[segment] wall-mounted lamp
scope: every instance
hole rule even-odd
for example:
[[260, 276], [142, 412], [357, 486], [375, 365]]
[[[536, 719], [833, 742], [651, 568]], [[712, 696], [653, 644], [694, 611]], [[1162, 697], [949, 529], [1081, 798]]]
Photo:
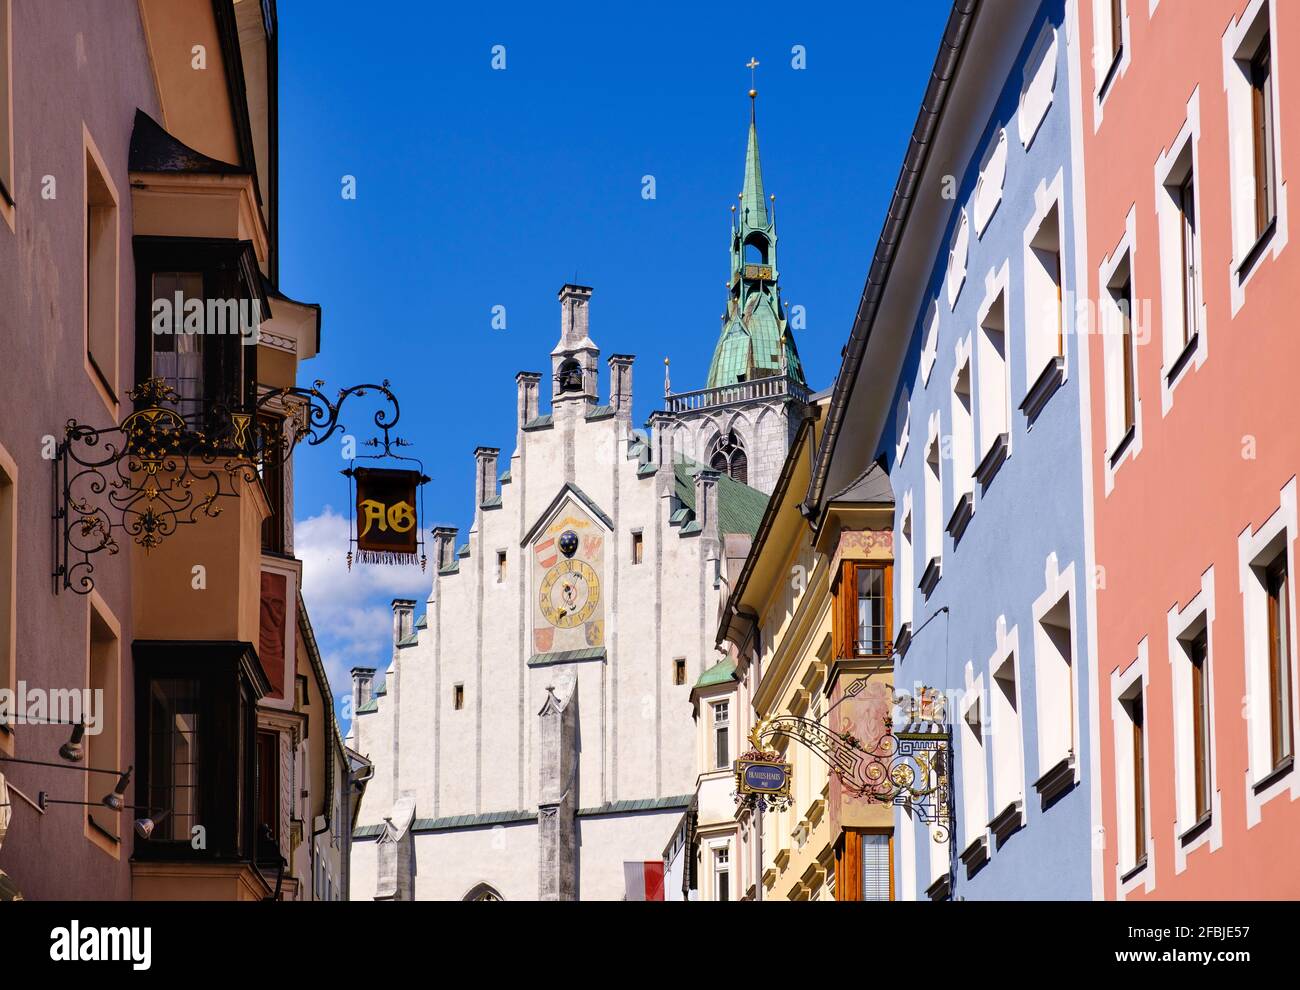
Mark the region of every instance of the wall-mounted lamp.
[[166, 818], [172, 814], [171, 808], [154, 818], [147, 817], [138, 819], [134, 822], [134, 828], [137, 835], [143, 839], [150, 839], [157, 825], [162, 823]]
[[[107, 794], [97, 802], [90, 802], [50, 798], [45, 790], [38, 792], [38, 805], [42, 811], [46, 811], [47, 805], [54, 804], [97, 807], [101, 805], [116, 812], [124, 809], [125, 805], [122, 796], [128, 786], [133, 767], [129, 767], [127, 771], [119, 772], [119, 779], [113, 791]], [[133, 809], [138, 807], [147, 810], [144, 806], [132, 806]], [[98, 771], [102, 772], [117, 772], [115, 771]]]
[[69, 740], [60, 747], [59, 754], [61, 758], [71, 763], [80, 762], [84, 757], [84, 749], [82, 743], [86, 729], [84, 722], [79, 722], [74, 725]]

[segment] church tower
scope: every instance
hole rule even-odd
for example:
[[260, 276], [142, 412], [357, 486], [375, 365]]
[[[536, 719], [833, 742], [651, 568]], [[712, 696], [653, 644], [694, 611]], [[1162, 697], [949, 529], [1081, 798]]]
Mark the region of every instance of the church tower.
[[742, 189], [731, 210], [730, 265], [726, 307], [704, 390], [673, 394], [665, 377], [665, 411], [651, 417], [652, 428], [668, 433], [675, 456], [689, 458], [770, 495], [800, 421], [807, 412], [808, 388], [781, 295], [777, 262], [777, 235], [773, 197], [765, 196], [756, 125], [756, 90], [750, 89], [751, 106]]

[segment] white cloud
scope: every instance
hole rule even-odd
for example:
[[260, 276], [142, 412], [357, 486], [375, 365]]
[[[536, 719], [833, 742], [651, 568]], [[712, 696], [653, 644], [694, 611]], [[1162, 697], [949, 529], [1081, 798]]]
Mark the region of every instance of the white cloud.
[[375, 666], [381, 677], [392, 659], [392, 598], [415, 598], [419, 615], [428, 596], [432, 575], [412, 566], [358, 564], [348, 571], [346, 559], [350, 536], [348, 520], [328, 506], [320, 513], [295, 524], [295, 555], [303, 561], [303, 594], [335, 697], [350, 692], [350, 667]]

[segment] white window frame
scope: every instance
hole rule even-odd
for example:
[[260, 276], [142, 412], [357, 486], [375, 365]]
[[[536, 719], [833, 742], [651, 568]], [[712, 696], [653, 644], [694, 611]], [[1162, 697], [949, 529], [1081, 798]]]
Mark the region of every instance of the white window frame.
[[[732, 739], [730, 715], [730, 698], [710, 702], [710, 718], [712, 729], [712, 762], [715, 770], [730, 769], [732, 760]], [[723, 764], [718, 764], [718, 731], [725, 728], [727, 732], [727, 762]], [[724, 717], [720, 722], [719, 709], [723, 709]]]
[[[1288, 236], [1286, 183], [1283, 176], [1282, 129], [1279, 122], [1284, 120], [1280, 96], [1276, 12], [1270, 0], [1251, 0], [1240, 17], [1232, 21], [1223, 35], [1222, 47], [1224, 80], [1228, 113], [1230, 194], [1233, 246], [1233, 254], [1228, 273], [1232, 316], [1244, 305], [1247, 286], [1267, 255], [1275, 259], [1287, 244]], [[1252, 122], [1250, 86], [1239, 62], [1251, 54], [1264, 29], [1269, 32], [1271, 51], [1270, 79], [1274, 127], [1272, 152], [1274, 160], [1276, 227], [1250, 266], [1243, 270], [1242, 266], [1260, 242], [1254, 231], [1254, 187], [1255, 177], [1253, 147], [1250, 137]]]
[[895, 900], [910, 901], [917, 901], [917, 852], [916, 823], [909, 807], [900, 806], [896, 819], [895, 837], [897, 845], [897, 850]]
[[[1157, 849], [1154, 839], [1150, 778], [1151, 727], [1150, 710], [1149, 647], [1147, 636], [1138, 643], [1137, 655], [1122, 669], [1111, 671], [1110, 690], [1115, 768], [1114, 774], [1117, 848], [1115, 870], [1116, 890], [1119, 899], [1124, 900], [1140, 886], [1148, 893], [1155, 890]], [[1132, 832], [1134, 771], [1132, 755], [1132, 720], [1125, 708], [1125, 702], [1140, 691], [1143, 700], [1144, 714], [1144, 745], [1143, 773], [1146, 867], [1134, 874], [1137, 864], [1133, 855], [1135, 837]]]
[[[1026, 821], [1024, 743], [1023, 729], [1024, 721], [1023, 677], [1020, 667], [1018, 628], [1007, 629], [1005, 615], [999, 615], [996, 627], [996, 647], [988, 662], [989, 685], [988, 689], [992, 744], [992, 759], [991, 816], [995, 820], [1017, 801], [1020, 805], [1020, 820], [1022, 827]], [[1015, 701], [1008, 701], [997, 683], [1000, 674], [1009, 669], [1015, 686]]]
[[1238, 570], [1242, 595], [1246, 701], [1244, 712], [1247, 724], [1248, 770], [1244, 784], [1247, 828], [1255, 827], [1263, 819], [1264, 806], [1280, 794], [1289, 793], [1292, 801], [1300, 799], [1300, 772], [1296, 771], [1294, 757], [1291, 771], [1280, 774], [1264, 788], [1257, 787], [1274, 773], [1271, 756], [1271, 713], [1269, 709], [1269, 678], [1268, 621], [1266, 592], [1257, 575], [1257, 568], [1266, 564], [1284, 547], [1287, 555], [1290, 622], [1291, 697], [1293, 738], [1300, 738], [1296, 730], [1296, 717], [1300, 710], [1300, 687], [1297, 667], [1296, 592], [1294, 587], [1296, 555], [1295, 545], [1300, 529], [1297, 524], [1297, 480], [1293, 476], [1280, 491], [1278, 509], [1254, 532], [1248, 525], [1238, 537]]
[[[1131, 207], [1126, 217], [1125, 232], [1120, 242], [1099, 264], [1099, 331], [1102, 335], [1105, 409], [1105, 443], [1104, 454], [1105, 492], [1108, 496], [1113, 489], [1116, 475], [1125, 462], [1136, 458], [1142, 449], [1142, 403], [1140, 347], [1149, 340], [1149, 321], [1142, 318], [1144, 308], [1140, 302], [1136, 234], [1136, 209]], [[1127, 263], [1132, 309], [1130, 316], [1133, 352], [1134, 436], [1118, 459], [1115, 454], [1127, 432], [1123, 426], [1123, 393], [1120, 312], [1111, 292], [1111, 285]]]
[[923, 385], [928, 385], [929, 380], [932, 370], [937, 358], [938, 342], [940, 326], [938, 299], [936, 298], [931, 301], [926, 319], [920, 363]]
[[[1044, 591], [1033, 604], [1034, 655], [1033, 659], [1038, 761], [1037, 778], [1041, 777], [1065, 759], [1072, 760], [1076, 785], [1080, 780], [1078, 705], [1080, 688], [1079, 673], [1079, 632], [1074, 563], [1059, 570], [1056, 553], [1047, 555], [1044, 570]], [[1047, 621], [1063, 604], [1069, 624], [1069, 659], [1063, 657], [1045, 628]], [[1059, 734], [1062, 716], [1067, 730], [1062, 738]]]
[[981, 162], [979, 174], [971, 202], [971, 212], [976, 238], [981, 239], [995, 215], [1003, 197], [1009, 152], [1007, 133], [1005, 127], [998, 129], [991, 139]]
[[909, 388], [905, 384], [901, 392], [895, 416], [895, 421], [897, 438], [895, 460], [898, 465], [902, 463], [909, 445], [911, 417], [911, 400]]
[[[913, 506], [913, 493], [910, 488], [904, 495], [899, 507], [899, 517], [896, 562], [898, 574], [894, 584], [897, 596], [896, 607], [897, 625], [899, 630], [913, 621], [913, 596], [915, 592], [915, 536], [916, 524]], [[896, 630], [894, 640], [898, 639]]]
[[968, 270], [970, 235], [969, 212], [963, 207], [956, 223], [949, 253], [947, 270], [945, 280], [948, 305], [950, 309], [954, 309], [967, 277]]
[[1023, 232], [1023, 251], [1024, 261], [1022, 290], [1025, 360], [1025, 393], [1031, 389], [1057, 354], [1054, 335], [1045, 349], [1039, 338], [1046, 305], [1043, 296], [1044, 287], [1031, 278], [1034, 264], [1041, 268], [1036, 259], [1034, 244], [1051, 214], [1055, 211], [1057, 223], [1057, 249], [1059, 261], [1058, 277], [1060, 281], [1058, 321], [1062, 342], [1062, 381], [1068, 378], [1069, 343], [1072, 331], [1070, 310], [1065, 289], [1066, 276], [1066, 240], [1063, 185], [1064, 181], [1063, 169], [1058, 169], [1051, 182], [1041, 181], [1034, 193], [1035, 210]]
[[[720, 877], [725, 875], [726, 879], [729, 900], [735, 900], [734, 893], [735, 886], [731, 879], [732, 868], [731, 863], [731, 844], [729, 839], [709, 842], [710, 887], [711, 899], [719, 902]], [[725, 863], [719, 863], [721, 857], [725, 857]]]
[[1110, 50], [1110, 40], [1112, 35], [1111, 0], [1093, 0], [1093, 50], [1092, 54], [1093, 74], [1093, 113], [1094, 133], [1099, 129], [1103, 119], [1104, 102], [1126, 73], [1131, 59], [1131, 44], [1129, 0], [1122, 0], [1121, 21], [1121, 46], [1117, 60]]
[[[1167, 649], [1170, 666], [1173, 713], [1176, 816], [1170, 831], [1175, 857], [1175, 874], [1181, 874], [1192, 851], [1208, 843], [1212, 851], [1222, 845], [1223, 814], [1221, 804], [1222, 785], [1217, 759], [1216, 637], [1214, 631], [1215, 610], [1214, 569], [1212, 565], [1201, 576], [1199, 593], [1180, 610], [1176, 604], [1167, 612]], [[1197, 836], [1185, 842], [1183, 836], [1196, 825], [1194, 782], [1194, 727], [1191, 720], [1192, 688], [1191, 665], [1185, 643], [1197, 633], [1203, 624], [1206, 634], [1205, 672], [1209, 754], [1210, 822]]]
[[924, 479], [924, 560], [927, 568], [931, 560], [938, 560], [942, 563], [944, 546], [943, 489], [943, 463], [941, 439], [941, 420], [939, 411], [935, 409], [930, 418], [927, 443], [922, 468]]
[[1048, 21], [1043, 27], [1025, 64], [1017, 111], [1017, 129], [1020, 142], [1026, 151], [1030, 148], [1054, 101], [1058, 70], [1057, 60], [1058, 56], [1057, 31], [1055, 26]]
[[[1197, 85], [1187, 104], [1187, 116], [1176, 138], [1157, 159], [1154, 168], [1155, 196], [1159, 245], [1162, 349], [1161, 384], [1161, 415], [1166, 416], [1172, 408], [1175, 389], [1192, 367], [1200, 368], [1208, 354], [1208, 331], [1205, 308], [1202, 222], [1203, 218], [1199, 143], [1200, 139], [1199, 90]], [[1183, 211], [1172, 195], [1185, 179], [1189, 168], [1192, 176], [1195, 223], [1197, 231], [1195, 256], [1192, 260], [1199, 291], [1189, 343], [1182, 342], [1184, 317], [1183, 226]], [[1176, 378], [1171, 379], [1170, 373], [1189, 346], [1191, 350]]]
[[[978, 401], [972, 355], [972, 340], [970, 334], [957, 341], [954, 350], [954, 370], [950, 378], [950, 455], [952, 466], [952, 507], [948, 513], [955, 512], [957, 504], [964, 495], [972, 495], [972, 513], [974, 506], [974, 472], [976, 465], [975, 411]], [[958, 385], [964, 374], [969, 408], [963, 409], [959, 398]]]
[[[966, 849], [982, 837], [988, 842], [989, 801], [987, 764], [989, 731], [984, 692], [984, 674], [973, 677], [972, 663], [966, 663], [966, 690], [959, 702], [960, 719], [958, 725], [960, 770], [962, 849]], [[975, 741], [974, 724], [980, 727], [979, 742]]]
[[[1013, 449], [1013, 425], [1011, 395], [1011, 368], [1013, 363], [1012, 332], [1012, 302], [1009, 283], [1009, 262], [1004, 260], [1000, 268], [988, 272], [985, 279], [985, 294], [977, 314], [976, 342], [971, 345], [974, 365], [973, 383], [975, 403], [976, 431], [975, 466], [983, 463], [998, 436], [1005, 434], [1006, 451], [1005, 458], [1009, 459]], [[992, 362], [992, 342], [985, 327], [1000, 299], [1002, 310], [1002, 351], [1000, 362]], [[985, 421], [987, 409], [998, 407], [1002, 410], [1002, 430], [992, 430], [998, 424]]]

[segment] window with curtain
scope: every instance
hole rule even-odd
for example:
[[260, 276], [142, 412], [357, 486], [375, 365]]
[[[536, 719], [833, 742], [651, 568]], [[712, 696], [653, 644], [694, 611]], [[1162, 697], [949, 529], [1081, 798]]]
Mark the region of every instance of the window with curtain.
[[892, 834], [863, 834], [861, 838], [862, 862], [862, 901], [893, 901], [892, 868]]

